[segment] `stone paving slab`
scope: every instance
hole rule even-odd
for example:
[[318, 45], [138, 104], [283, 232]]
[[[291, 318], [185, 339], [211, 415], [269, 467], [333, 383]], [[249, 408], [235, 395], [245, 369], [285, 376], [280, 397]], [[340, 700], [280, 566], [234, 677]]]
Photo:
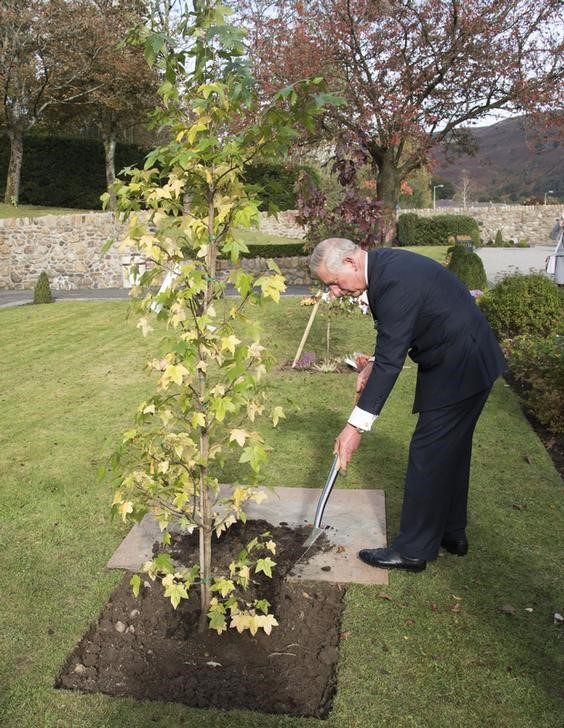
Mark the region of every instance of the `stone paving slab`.
[[[358, 559], [357, 552], [362, 548], [386, 547], [385, 500], [383, 490], [335, 489], [331, 494], [325, 510], [322, 525], [332, 548], [316, 554], [305, 563], [297, 563], [288, 578], [292, 580], [324, 581], [337, 583], [388, 584], [388, 571], [369, 567]], [[278, 487], [272, 490], [264, 489], [269, 498], [259, 504], [249, 504], [246, 509], [249, 519], [264, 519], [274, 525], [286, 524], [294, 526], [312, 522], [321, 489]], [[151, 557], [153, 543], [160, 540], [160, 531], [154, 519], [148, 514], [139, 524], [134, 526], [108, 562], [107, 567], [136, 571]]]

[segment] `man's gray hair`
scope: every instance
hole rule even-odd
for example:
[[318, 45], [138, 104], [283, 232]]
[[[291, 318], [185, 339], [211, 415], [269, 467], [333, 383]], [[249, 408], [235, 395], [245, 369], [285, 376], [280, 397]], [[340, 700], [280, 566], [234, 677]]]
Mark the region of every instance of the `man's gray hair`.
[[360, 248], [355, 243], [348, 239], [340, 238], [329, 238], [322, 241], [314, 248], [309, 261], [310, 272], [315, 276], [323, 265], [329, 272], [333, 273], [343, 268], [343, 258], [350, 256], [355, 256]]

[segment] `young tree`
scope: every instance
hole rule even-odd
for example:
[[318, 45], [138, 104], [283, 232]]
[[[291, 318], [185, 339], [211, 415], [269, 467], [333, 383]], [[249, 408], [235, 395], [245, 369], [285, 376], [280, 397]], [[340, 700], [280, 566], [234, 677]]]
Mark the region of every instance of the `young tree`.
[[[242, 33], [225, 21], [226, 9], [213, 0], [200, 0], [179, 21], [186, 49], [170, 51], [167, 38], [155, 33], [145, 34], [149, 58], [159, 60], [165, 76], [161, 91], [164, 107], [159, 120], [171, 131], [171, 141], [150, 152], [143, 169], [132, 169], [128, 184], [116, 183], [118, 209], [130, 220], [124, 244], [133, 246], [154, 266], [140, 278], [145, 296], [138, 302], [142, 315], [138, 325], [146, 334], [155, 311], [168, 328], [159, 356], [148, 364], [159, 376], [157, 393], [139, 406], [135, 428], [126, 433], [113, 463], [122, 471], [113, 507], [123, 518], [137, 520], [149, 511], [155, 515], [168, 543], [172, 525], [199, 531], [199, 564], [181, 569], [166, 555], [158, 556], [144, 568], [152, 578], [160, 577], [174, 608], [196, 583], [200, 587], [201, 629], [208, 625], [220, 633], [229, 627], [269, 631], [276, 622], [263, 599], [247, 604], [238, 589], [245, 589], [253, 572], [270, 576], [275, 545], [266, 537], [261, 544], [254, 539], [231, 565], [228, 574], [212, 575], [212, 533], [219, 535], [238, 520], [245, 521], [244, 503], [262, 496], [257, 489], [261, 467], [267, 456], [267, 445], [255, 426], [260, 417], [269, 417], [275, 427], [284, 411], [269, 401], [260, 385], [269, 357], [245, 308], [259, 303], [264, 295], [277, 301], [285, 283], [273, 264], [270, 274], [255, 277], [235, 264], [246, 247], [237, 237], [236, 228], [257, 222], [259, 201], [248, 194], [242, 178], [245, 166], [258, 155], [274, 158], [285, 154], [296, 135], [295, 124], [311, 127], [312, 116], [329, 100], [319, 78], [286, 87], [274, 94], [266, 105], [259, 105], [255, 83], [243, 58]], [[225, 494], [219, 488], [222, 464], [229, 449], [237, 450], [239, 462], [250, 471]], [[226, 284], [216, 277], [216, 263], [219, 252], [229, 256], [235, 266], [229, 278], [240, 298], [222, 302]], [[166, 271], [168, 284], [157, 294], [151, 286]], [[135, 592], [140, 589], [141, 579], [136, 574], [131, 581]], [[135, 465], [122, 472], [125, 457]], [[244, 340], [245, 323], [249, 338]]]
[[266, 89], [277, 83], [290, 81], [302, 72], [324, 73], [332, 88], [346, 98], [349, 105], [327, 111], [320, 131], [334, 137], [345, 131], [354, 148], [361, 147], [373, 166], [377, 183], [376, 198], [384, 204], [383, 229], [380, 242], [389, 241], [392, 233], [393, 210], [399, 198], [401, 181], [429, 161], [429, 151], [438, 144], [462, 145], [468, 140], [463, 127], [497, 109], [529, 113], [561, 108], [562, 50], [559, 0], [407, 0], [316, 0], [306, 3], [299, 0], [240, 0], [236, 5], [250, 31], [250, 50], [254, 58], [256, 71]]
[[42, 119], [48, 109], [54, 105], [69, 104], [84, 96], [94, 89], [84, 84], [84, 77], [100, 50], [97, 36], [91, 32], [92, 5], [86, 0], [4, 0], [0, 6], [0, 84], [3, 120], [2, 125], [6, 129], [10, 143], [10, 157], [4, 199], [6, 203], [17, 203], [19, 195], [24, 135]]

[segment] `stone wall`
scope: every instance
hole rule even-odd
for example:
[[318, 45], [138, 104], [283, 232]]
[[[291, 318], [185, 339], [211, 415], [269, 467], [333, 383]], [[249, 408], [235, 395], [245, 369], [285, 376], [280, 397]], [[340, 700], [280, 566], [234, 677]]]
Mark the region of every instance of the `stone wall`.
[[0, 220], [0, 289], [29, 289], [34, 287], [40, 272], [46, 271], [53, 289], [106, 288], [124, 286], [122, 255], [116, 244], [104, 255], [100, 252], [104, 243], [108, 238], [121, 238], [123, 226], [116, 222], [111, 213], [87, 213], [89, 214], [54, 216], [49, 215], [33, 218], [19, 218]]
[[267, 212], [262, 212], [259, 227], [260, 231], [267, 234], [284, 237], [303, 239], [305, 235], [305, 229], [296, 222], [297, 210], [288, 210], [279, 212], [276, 218], [272, 216], [268, 216]]
[[[48, 216], [0, 220], [0, 289], [33, 289], [41, 271], [47, 272], [53, 290], [70, 290], [88, 288], [111, 288], [131, 285], [127, 268], [132, 256], [126, 251], [120, 251], [117, 243], [103, 256], [100, 250], [108, 238], [119, 240], [123, 236], [124, 226], [118, 223], [111, 213], [90, 213], [81, 215]], [[305, 259], [299, 257], [275, 259], [289, 284], [309, 284], [311, 280]], [[242, 266], [257, 273], [267, 270], [265, 260], [244, 259]], [[291, 228], [292, 217], [283, 213], [275, 234], [281, 234], [281, 230], [291, 230], [294, 237], [296, 230]], [[228, 261], [219, 261], [219, 269], [224, 277], [230, 266]]]
[[440, 214], [452, 214], [467, 215], [476, 219], [480, 227], [481, 237], [486, 244], [489, 239], [494, 239], [498, 229], [502, 231], [503, 238], [507, 240], [512, 239], [516, 242], [522, 239], [526, 239], [530, 245], [545, 245], [550, 244], [549, 235], [557, 218], [564, 209], [562, 206], [550, 205], [544, 206], [497, 205], [466, 208], [446, 208], [403, 210], [399, 213], [413, 212], [418, 215], [428, 217]]

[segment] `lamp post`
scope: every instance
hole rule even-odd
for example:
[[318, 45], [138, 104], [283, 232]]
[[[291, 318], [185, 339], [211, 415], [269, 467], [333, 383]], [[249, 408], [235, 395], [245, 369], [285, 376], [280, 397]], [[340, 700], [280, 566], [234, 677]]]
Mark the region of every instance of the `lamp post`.
[[544, 204], [546, 207], [547, 203], [547, 197], [549, 194], [553, 194], [554, 192], [553, 190], [549, 190], [544, 193]]
[[436, 209], [436, 189], [441, 188], [445, 187], [444, 186], [443, 184], [438, 184], [440, 185], [434, 185], [433, 188], [433, 209]]

